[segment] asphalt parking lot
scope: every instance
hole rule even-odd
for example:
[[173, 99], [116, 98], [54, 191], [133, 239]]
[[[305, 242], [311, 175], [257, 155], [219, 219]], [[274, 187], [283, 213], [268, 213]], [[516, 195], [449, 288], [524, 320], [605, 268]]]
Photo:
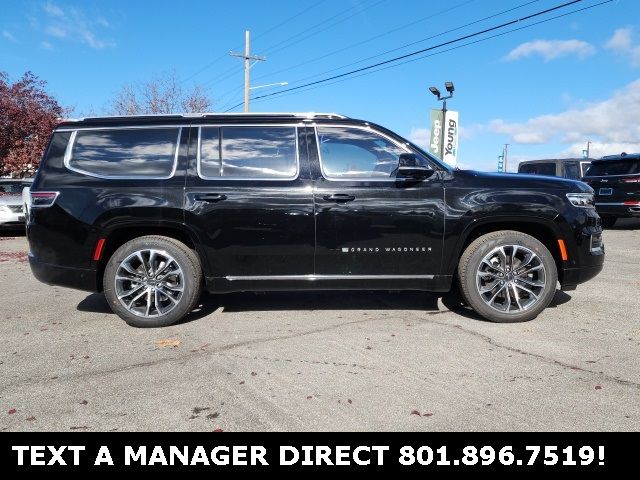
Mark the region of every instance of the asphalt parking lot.
[[573, 292], [557, 293], [553, 306], [531, 323], [499, 325], [486, 322], [467, 311], [450, 311], [451, 302], [425, 293], [350, 292], [205, 295], [201, 309], [183, 324], [163, 329], [133, 329], [111, 313], [102, 296], [40, 284], [31, 275], [26, 258], [27, 243], [24, 236], [0, 236], [0, 430], [110, 431], [115, 430], [203, 430], [207, 431], [282, 430], [640, 430], [640, 221], [622, 221], [615, 229], [605, 231], [606, 265], [599, 277]]

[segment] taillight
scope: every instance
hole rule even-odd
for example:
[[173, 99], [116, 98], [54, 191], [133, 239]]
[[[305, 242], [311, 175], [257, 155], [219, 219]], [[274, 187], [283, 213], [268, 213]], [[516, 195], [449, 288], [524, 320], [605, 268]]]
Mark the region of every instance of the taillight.
[[626, 183], [640, 183], [640, 178], [631, 178], [627, 179], [623, 179], [623, 182]]
[[30, 192], [31, 199], [30, 206], [31, 208], [44, 207], [49, 207], [53, 205], [55, 201], [59, 194], [59, 192], [47, 191], [44, 192], [40, 191], [38, 192]]
[[624, 204], [626, 206], [640, 206], [640, 201], [625, 201]]

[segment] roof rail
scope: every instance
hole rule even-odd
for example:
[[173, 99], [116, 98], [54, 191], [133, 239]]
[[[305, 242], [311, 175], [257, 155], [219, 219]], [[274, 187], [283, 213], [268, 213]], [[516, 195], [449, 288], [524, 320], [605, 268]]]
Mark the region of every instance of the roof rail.
[[307, 118], [332, 118], [345, 119], [349, 117], [335, 113], [299, 112], [255, 112], [243, 113], [234, 112], [224, 113], [208, 112], [206, 113], [165, 114], [150, 114], [128, 115], [118, 115], [96, 116], [67, 119], [63, 121], [75, 122], [89, 120], [113, 119], [148, 118], [166, 117], [164, 118], [201, 118], [212, 117], [235, 116], [284, 117]]
[[634, 158], [636, 157], [640, 157], [640, 153], [630, 153], [622, 152], [621, 154], [617, 154], [611, 155], [602, 156], [601, 159], [608, 159], [621, 158], [630, 157]]

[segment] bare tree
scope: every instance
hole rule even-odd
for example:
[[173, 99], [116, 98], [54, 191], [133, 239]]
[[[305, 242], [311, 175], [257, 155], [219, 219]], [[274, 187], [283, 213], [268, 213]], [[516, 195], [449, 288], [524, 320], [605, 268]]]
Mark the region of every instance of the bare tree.
[[152, 79], [136, 86], [132, 85], [125, 85], [116, 95], [107, 109], [109, 113], [116, 115], [190, 113], [210, 111], [212, 106], [212, 100], [204, 86], [196, 85], [187, 90], [182, 87], [175, 71], [158, 75]]

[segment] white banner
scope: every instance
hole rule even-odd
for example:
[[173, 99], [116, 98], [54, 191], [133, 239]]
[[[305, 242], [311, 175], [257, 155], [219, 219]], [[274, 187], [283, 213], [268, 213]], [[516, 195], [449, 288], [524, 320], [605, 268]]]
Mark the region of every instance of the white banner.
[[447, 110], [444, 125], [444, 139], [443, 160], [448, 164], [452, 166], [457, 166], [459, 135], [459, 113], [456, 111]]

